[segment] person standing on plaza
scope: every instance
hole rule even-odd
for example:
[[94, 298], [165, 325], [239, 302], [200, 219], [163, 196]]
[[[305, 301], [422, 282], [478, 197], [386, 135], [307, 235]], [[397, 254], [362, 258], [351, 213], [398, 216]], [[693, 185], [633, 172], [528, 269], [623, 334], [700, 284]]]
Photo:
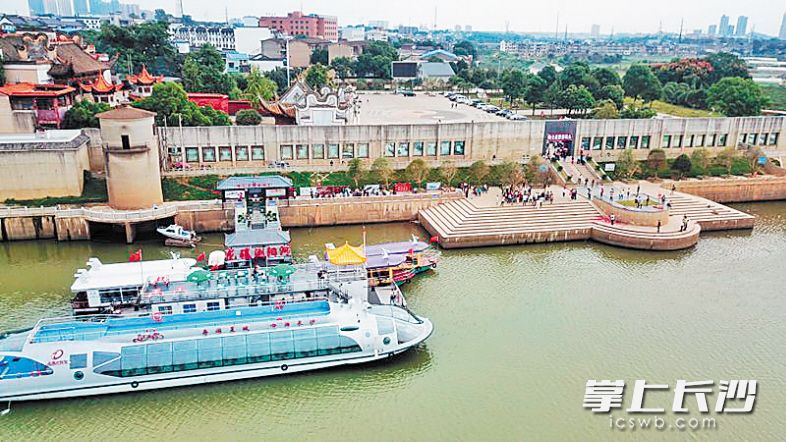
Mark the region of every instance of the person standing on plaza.
[[616, 217], [614, 214], [611, 214], [609, 219], [612, 226], [614, 226], [615, 225]]
[[657, 233], [660, 233], [661, 229], [661, 222], [662, 221], [658, 220], [657, 225]]

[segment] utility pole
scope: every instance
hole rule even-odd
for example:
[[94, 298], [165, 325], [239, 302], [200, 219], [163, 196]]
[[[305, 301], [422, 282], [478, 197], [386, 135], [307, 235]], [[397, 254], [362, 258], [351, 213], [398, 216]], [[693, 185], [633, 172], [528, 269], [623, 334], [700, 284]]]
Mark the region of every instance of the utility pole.
[[685, 18], [681, 19], [680, 29], [678, 39], [678, 43], [681, 43], [682, 41], [683, 32], [684, 24], [684, 19]]
[[555, 38], [558, 42], [559, 38], [559, 11], [557, 14], [556, 21]]

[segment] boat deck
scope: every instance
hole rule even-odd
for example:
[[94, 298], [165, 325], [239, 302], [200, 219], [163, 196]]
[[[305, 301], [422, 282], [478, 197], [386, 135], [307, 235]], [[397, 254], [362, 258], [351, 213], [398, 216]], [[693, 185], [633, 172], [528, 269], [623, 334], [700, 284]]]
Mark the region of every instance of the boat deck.
[[121, 317], [110, 317], [101, 322], [80, 321], [75, 318], [69, 321], [54, 323], [41, 323], [34, 331], [33, 342], [83, 341], [100, 339], [108, 336], [131, 335], [141, 334], [153, 328], [157, 331], [219, 326], [232, 324], [261, 322], [277, 318], [294, 318], [305, 317], [314, 318], [326, 316], [331, 312], [327, 299], [286, 304], [280, 309], [272, 305], [234, 309], [182, 314], [164, 315], [159, 322], [151, 316]]

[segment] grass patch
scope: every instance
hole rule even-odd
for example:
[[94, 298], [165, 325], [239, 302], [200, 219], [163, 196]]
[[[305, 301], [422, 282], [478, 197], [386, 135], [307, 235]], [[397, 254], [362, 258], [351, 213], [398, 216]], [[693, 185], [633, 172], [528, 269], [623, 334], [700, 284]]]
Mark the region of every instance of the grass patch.
[[[722, 117], [722, 114], [702, 109], [695, 109], [668, 103], [658, 100], [648, 104], [649, 107], [659, 113], [666, 114], [678, 117], [690, 118]], [[627, 97], [625, 99], [625, 105], [632, 105], [634, 99]]]
[[771, 101], [771, 105], [767, 108], [774, 110], [786, 110], [786, 86], [782, 86], [777, 84], [759, 84], [760, 87], [765, 96], [767, 96]]
[[189, 184], [188, 181], [175, 178], [162, 178], [162, 189], [165, 202], [166, 201], [202, 200], [209, 200], [216, 199], [218, 196], [211, 191], [198, 187]]
[[31, 207], [54, 206], [64, 204], [82, 204], [106, 202], [108, 198], [106, 183], [105, 179], [101, 178], [94, 178], [88, 171], [84, 171], [84, 187], [81, 195], [77, 196], [51, 197], [47, 197], [35, 199], [23, 200], [9, 199], [5, 200], [5, 204]]

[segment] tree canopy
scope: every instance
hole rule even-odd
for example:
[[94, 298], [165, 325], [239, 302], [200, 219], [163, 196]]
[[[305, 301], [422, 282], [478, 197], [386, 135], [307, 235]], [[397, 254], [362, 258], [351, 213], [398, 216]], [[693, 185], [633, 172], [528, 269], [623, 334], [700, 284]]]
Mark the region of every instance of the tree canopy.
[[229, 116], [208, 106], [200, 107], [188, 100], [186, 92], [180, 84], [172, 82], [156, 84], [150, 96], [133, 103], [134, 106], [157, 113], [156, 118], [156, 124], [161, 125], [178, 126], [181, 122], [183, 126], [227, 126], [231, 124]]
[[235, 121], [237, 125], [247, 126], [251, 126], [258, 125], [262, 122], [262, 118], [260, 114], [256, 110], [252, 109], [244, 109], [237, 112], [235, 116]]
[[79, 129], [91, 127], [95, 128], [99, 127], [99, 121], [96, 114], [110, 110], [109, 104], [105, 103], [96, 103], [83, 99], [75, 104], [65, 113], [62, 128], [67, 129]]
[[100, 31], [92, 31], [83, 33], [88, 42], [93, 44], [98, 52], [120, 55], [115, 68], [119, 74], [136, 74], [141, 68], [141, 64], [146, 64], [149, 70], [165, 75], [176, 76], [180, 74], [182, 59], [169, 41], [168, 23], [161, 21], [156, 21], [121, 27], [106, 23], [102, 24]]
[[707, 103], [714, 109], [730, 117], [759, 115], [763, 106], [765, 106], [769, 101], [763, 94], [759, 86], [751, 80], [738, 77], [728, 77], [721, 80], [707, 90]]
[[224, 72], [225, 68], [225, 63], [222, 55], [216, 48], [209, 44], [205, 44], [196, 51], [190, 53], [186, 58], [183, 67], [182, 77], [185, 89], [189, 92], [219, 93], [221, 94], [230, 95], [237, 86], [232, 76]]
[[277, 90], [277, 84], [272, 80], [261, 73], [258, 68], [254, 67], [245, 78], [246, 86], [242, 97], [252, 102], [253, 107], [259, 107], [261, 99], [267, 100], [271, 100], [275, 98]]
[[649, 66], [637, 64], [630, 67], [623, 78], [623, 87], [626, 94], [636, 99], [641, 99], [646, 102], [649, 102], [660, 98], [662, 93], [662, 87], [660, 82], [654, 74]]
[[330, 81], [329, 76], [328, 69], [321, 64], [316, 64], [309, 67], [306, 72], [305, 80], [308, 85], [315, 90], [319, 90], [323, 87], [328, 86]]

